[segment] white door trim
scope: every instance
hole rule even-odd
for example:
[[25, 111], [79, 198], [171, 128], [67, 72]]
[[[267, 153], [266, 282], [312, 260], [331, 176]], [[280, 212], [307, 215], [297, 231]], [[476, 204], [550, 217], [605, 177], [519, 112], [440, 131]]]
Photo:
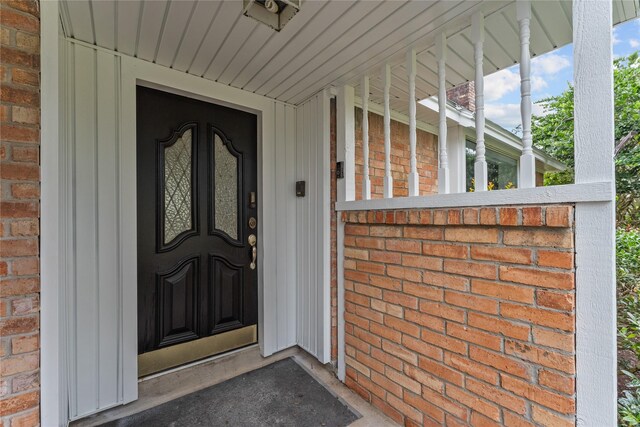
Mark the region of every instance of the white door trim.
[[[275, 101], [237, 89], [134, 58], [122, 56], [122, 123], [120, 143], [121, 220], [122, 234], [120, 250], [122, 265], [123, 324], [137, 325], [137, 267], [136, 186], [132, 184], [136, 179], [136, 86], [141, 85], [254, 113], [258, 116], [258, 186], [261, 201], [258, 212], [259, 228], [258, 237], [259, 269], [258, 273], [259, 305], [258, 333], [261, 355], [268, 356], [276, 349], [277, 326], [275, 306], [268, 301], [276, 294], [275, 280], [264, 280], [272, 274], [271, 262], [264, 260], [268, 254], [276, 258], [275, 235], [272, 231], [275, 227], [275, 207], [265, 193], [275, 193], [274, 182], [269, 175], [275, 172], [264, 166], [266, 158], [272, 156], [275, 143]], [[137, 328], [123, 328], [123, 367], [124, 403], [137, 399]], [[265, 286], [274, 288], [266, 290]]]
[[60, 45], [59, 34], [58, 0], [40, 2], [40, 45], [41, 67], [41, 163], [40, 270], [40, 294], [41, 302], [40, 325], [41, 355], [47, 355], [40, 358], [40, 412], [42, 425], [66, 425], [67, 420], [64, 360], [61, 345], [62, 330], [60, 315], [60, 264], [58, 259], [60, 238], [59, 233], [59, 191], [60, 187], [59, 150], [59, 49]]

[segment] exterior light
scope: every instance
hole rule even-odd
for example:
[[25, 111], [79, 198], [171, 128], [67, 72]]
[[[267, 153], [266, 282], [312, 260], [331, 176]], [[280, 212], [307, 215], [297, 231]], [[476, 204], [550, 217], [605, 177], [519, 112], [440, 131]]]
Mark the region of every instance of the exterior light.
[[300, 7], [300, 0], [243, 0], [243, 14], [271, 27], [279, 32], [284, 26], [298, 11]]

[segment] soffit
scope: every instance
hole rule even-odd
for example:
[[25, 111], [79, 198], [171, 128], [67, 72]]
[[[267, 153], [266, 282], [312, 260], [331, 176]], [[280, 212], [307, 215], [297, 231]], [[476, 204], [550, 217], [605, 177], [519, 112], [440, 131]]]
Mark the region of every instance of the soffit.
[[[66, 35], [78, 40], [292, 104], [298, 104], [320, 90], [333, 85], [352, 84], [357, 87], [363, 72], [371, 75], [371, 101], [381, 103], [380, 67], [386, 60], [392, 64], [391, 107], [404, 114], [408, 111], [406, 71], [404, 65], [406, 49], [411, 46], [416, 47], [418, 62], [416, 95], [420, 99], [436, 94], [436, 68], [433, 41], [437, 33], [444, 31], [448, 38], [447, 89], [473, 78], [473, 48], [470, 35], [470, 16], [481, 9], [486, 17], [484, 73], [489, 74], [516, 63], [520, 50], [514, 1], [398, 0], [373, 1], [361, 0], [303, 0], [300, 12], [279, 32], [242, 15], [242, 1], [141, 0], [61, 0], [61, 17]], [[533, 55], [539, 55], [571, 42], [571, 2], [566, 0], [533, 1], [531, 50]], [[640, 0], [614, 0], [614, 22], [618, 23], [639, 16]], [[428, 109], [419, 106], [419, 120], [433, 122]]]

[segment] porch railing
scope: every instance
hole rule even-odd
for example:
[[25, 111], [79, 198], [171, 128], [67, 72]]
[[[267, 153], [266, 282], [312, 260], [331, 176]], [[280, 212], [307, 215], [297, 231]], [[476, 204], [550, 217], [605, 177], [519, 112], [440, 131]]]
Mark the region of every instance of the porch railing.
[[[364, 163], [362, 200], [356, 200], [355, 145], [355, 90], [353, 86], [341, 86], [337, 92], [337, 161], [344, 161], [344, 179], [338, 180], [336, 209], [340, 211], [448, 207], [465, 207], [557, 203], [575, 203], [576, 320], [577, 420], [579, 425], [613, 425], [616, 418], [616, 386], [614, 212], [615, 189], [613, 162], [612, 2], [592, 0], [573, 0], [575, 184], [535, 188], [535, 159], [532, 148], [531, 125], [532, 114], [530, 37], [531, 5], [530, 0], [517, 0], [516, 18], [519, 26], [522, 142], [518, 188], [510, 191], [488, 191], [487, 163], [485, 155], [484, 131], [485, 127], [483, 73], [484, 17], [479, 11], [471, 19], [471, 41], [473, 45], [475, 74], [475, 111], [476, 152], [474, 168], [475, 192], [452, 194], [446, 142], [447, 138], [445, 74], [447, 55], [447, 38], [443, 32], [436, 37], [436, 50], [439, 117], [438, 130], [439, 144], [438, 195], [419, 195], [416, 165], [416, 144], [415, 49], [409, 48], [406, 54], [408, 80], [410, 167], [408, 179], [408, 197], [394, 197], [390, 161], [391, 154], [390, 63], [384, 64], [381, 72], [383, 93], [385, 166], [383, 199], [372, 199], [369, 172], [369, 130], [367, 114], [369, 110], [369, 75], [362, 76], [360, 85], [363, 114], [362, 152]], [[337, 243], [338, 283], [338, 371], [341, 378], [345, 376], [344, 353], [344, 225], [338, 221]]]
[[[520, 160], [518, 188], [527, 189], [536, 187], [535, 162], [532, 146], [531, 128], [532, 106], [531, 95], [530, 36], [531, 0], [517, 0], [516, 5], [516, 15], [519, 27], [520, 45], [520, 66], [522, 141], [523, 145]], [[473, 45], [475, 73], [475, 118], [476, 148], [474, 168], [475, 192], [484, 192], [488, 190], [488, 172], [485, 141], [484, 78], [483, 70], [485, 21], [482, 12], [476, 12], [471, 19], [471, 41]], [[435, 37], [435, 52], [437, 67], [437, 95], [439, 115], [437, 131], [439, 159], [438, 178], [438, 194], [448, 194], [452, 190], [447, 149], [447, 101], [446, 86], [447, 36], [443, 30]], [[416, 103], [416, 49], [410, 46], [406, 52], [406, 66], [407, 78], [410, 166], [408, 177], [408, 197], [419, 197], [419, 179], [416, 149], [417, 132]], [[348, 153], [345, 166], [344, 197], [341, 201], [352, 201], [356, 199], [355, 188], [355, 138], [345, 133], [354, 133], [355, 120], [350, 111], [354, 108], [355, 88], [346, 86], [340, 89], [339, 100], [342, 104], [346, 124], [339, 135], [338, 146]], [[380, 78], [382, 83], [384, 120], [384, 163], [383, 198], [388, 199], [395, 197], [391, 164], [391, 109], [390, 105], [391, 73], [391, 64], [387, 62], [382, 66]], [[360, 83], [360, 96], [363, 114], [362, 123], [362, 151], [363, 163], [362, 186], [362, 200], [371, 200], [371, 183], [369, 173], [369, 74], [363, 74]]]

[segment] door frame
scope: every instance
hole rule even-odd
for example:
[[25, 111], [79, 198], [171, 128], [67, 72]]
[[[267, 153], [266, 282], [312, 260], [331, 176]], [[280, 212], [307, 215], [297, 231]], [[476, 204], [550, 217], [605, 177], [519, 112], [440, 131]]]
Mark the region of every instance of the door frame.
[[[274, 200], [267, 195], [275, 193], [274, 182], [270, 176], [273, 172], [268, 169], [266, 159], [274, 156], [275, 130], [275, 101], [244, 91], [134, 58], [122, 56], [121, 97], [122, 120], [120, 142], [121, 221], [122, 235], [120, 246], [122, 265], [122, 324], [137, 324], [137, 225], [135, 219], [137, 215], [137, 198], [135, 185], [129, 184], [136, 181], [136, 128], [137, 124], [136, 109], [136, 86], [143, 86], [256, 114], [258, 125], [257, 145], [258, 211], [258, 313], [258, 340], [261, 354], [266, 357], [274, 352], [276, 346], [272, 341], [276, 334], [277, 323], [270, 319], [275, 319], [274, 305], [268, 303], [268, 295], [275, 290], [275, 283], [268, 283], [269, 290], [265, 290], [265, 280], [266, 269], [265, 254], [277, 254], [274, 236], [265, 232], [275, 221], [275, 216], [268, 213], [275, 212]], [[124, 385], [123, 404], [137, 399], [138, 390], [137, 365], [137, 328], [123, 328], [123, 379]]]
[[[213, 329], [213, 323], [206, 327], [208, 333], [198, 337], [165, 346], [160, 346], [156, 343], [155, 348], [145, 350], [138, 354], [138, 377], [141, 378], [145, 376], [162, 374], [163, 371], [175, 369], [187, 365], [191, 365], [199, 361], [213, 357], [251, 345], [259, 344], [259, 341], [254, 341], [257, 335], [257, 329], [259, 324], [257, 309], [260, 303], [256, 300], [258, 288], [253, 288], [254, 285], [258, 285], [258, 278], [262, 269], [262, 265], [259, 261], [255, 266], [256, 270], [252, 269], [248, 269], [249, 260], [244, 250], [250, 251], [250, 247], [247, 243], [247, 237], [255, 233], [259, 235], [261, 230], [262, 210], [261, 190], [262, 180], [262, 176], [258, 176], [258, 166], [261, 160], [259, 156], [258, 151], [261, 142], [259, 137], [261, 124], [260, 115], [262, 113], [253, 109], [244, 107], [238, 108], [236, 104], [216, 102], [211, 102], [207, 99], [191, 94], [187, 96], [183, 96], [183, 91], [178, 91], [174, 88], [169, 88], [146, 81], [137, 80], [137, 85], [134, 91], [139, 95], [138, 88], [149, 88], [160, 91], [157, 93], [170, 94], [169, 96], [163, 95], [158, 99], [163, 110], [167, 109], [172, 112], [176, 107], [171, 105], [176, 102], [182, 105], [192, 100], [203, 101], [207, 103], [206, 106], [201, 104], [194, 111], [201, 111], [206, 108], [213, 109], [222, 113], [222, 109], [216, 109], [220, 105], [233, 111], [228, 120], [234, 121], [239, 120], [242, 127], [255, 119], [255, 124], [256, 134], [251, 133], [253, 141], [249, 141], [243, 148], [243, 143], [233, 138], [232, 129], [230, 134], [225, 127], [219, 127], [224, 122], [220, 122], [216, 125], [211, 124], [211, 122], [203, 124], [203, 116], [197, 116], [190, 119], [183, 115], [181, 121], [175, 122], [177, 127], [172, 127], [168, 138], [166, 134], [161, 132], [158, 142], [165, 144], [165, 148], [175, 143], [179, 136], [188, 128], [194, 130], [194, 157], [195, 161], [194, 165], [193, 177], [197, 181], [195, 195], [193, 200], [197, 200], [195, 207], [196, 214], [194, 219], [199, 225], [187, 232], [181, 237], [184, 232], [179, 234], [174, 240], [165, 245], [158, 243], [154, 243], [149, 249], [153, 248], [155, 255], [159, 252], [170, 253], [177, 249], [193, 236], [202, 238], [205, 237], [209, 239], [209, 243], [213, 243], [211, 239], [218, 239], [233, 250], [236, 250], [238, 240], [243, 248], [243, 259], [232, 258], [239, 263], [246, 262], [246, 270], [243, 266], [244, 275], [252, 277], [241, 282], [243, 293], [246, 288], [249, 279], [252, 284], [251, 298], [255, 302], [250, 311], [253, 319], [257, 319], [258, 323], [244, 324], [245, 319], [241, 318], [242, 321], [239, 326], [229, 329], [229, 326], [223, 327], [222, 331]], [[217, 228], [211, 229], [212, 225], [209, 221], [213, 218], [212, 215], [211, 207], [207, 208], [206, 203], [202, 207], [201, 200], [202, 191], [204, 188], [208, 201], [212, 197], [213, 185], [211, 170], [207, 171], [207, 167], [203, 167], [204, 171], [198, 168], [202, 165], [200, 159], [202, 156], [209, 163], [213, 155], [213, 145], [207, 149], [206, 144], [213, 144], [211, 132], [216, 132], [216, 139], [220, 133], [223, 142], [228, 149], [230, 154], [239, 162], [238, 171], [243, 183], [247, 177], [255, 177], [255, 187], [252, 179], [244, 184], [238, 186], [238, 200], [244, 207], [238, 211], [238, 218], [243, 218], [238, 224], [239, 233], [237, 240], [230, 236], [222, 235]], [[150, 359], [157, 360], [158, 354], [166, 355], [160, 359], [167, 357], [167, 354], [184, 354], [184, 350], [178, 350], [178, 348], [189, 348], [193, 359], [188, 360], [174, 366], [161, 368], [162, 363], [157, 364]], [[193, 254], [199, 251], [204, 251], [203, 247], [196, 247], [194, 252], [182, 253], [182, 255], [173, 255], [175, 264], [170, 264], [171, 268], [160, 271], [160, 273], [171, 271], [182, 268], [184, 262], [189, 259], [193, 259]], [[207, 268], [209, 278], [213, 274], [212, 265], [205, 267], [206, 264], [210, 264], [212, 253], [207, 255], [206, 251], [199, 254], [204, 256], [200, 261], [200, 267], [196, 271], [197, 276], [201, 274], [203, 269]], [[257, 196], [258, 204], [257, 209], [253, 207], [247, 207], [247, 196], [249, 188], [255, 188], [257, 192]], [[162, 174], [158, 175], [157, 169], [149, 169], [148, 165], [143, 167], [144, 173], [152, 173], [148, 177], [156, 181], [152, 186], [156, 190], [157, 181], [161, 180]], [[246, 225], [250, 215], [248, 211], [252, 211], [256, 209], [257, 226], [253, 231]], [[201, 343], [207, 339], [207, 349], [211, 350], [215, 347], [217, 352], [202, 357], [204, 350]], [[137, 286], [137, 295], [146, 294], [142, 290], [146, 285], [141, 286], [139, 282], [140, 278], [138, 275], [136, 282]], [[139, 154], [140, 143], [139, 139], [140, 133], [136, 128], [136, 155]], [[138, 104], [138, 100], [136, 97], [136, 114], [141, 113], [145, 116], [145, 111], [140, 108]], [[147, 312], [143, 309], [144, 314], [143, 319], [150, 315], [154, 316], [158, 313], [152, 312]], [[228, 349], [221, 348], [228, 346], [230, 342], [240, 346]], [[262, 242], [257, 240], [258, 254], [261, 252]], [[157, 168], [157, 159], [151, 161], [151, 165], [155, 168]], [[139, 165], [136, 161], [136, 177], [140, 177], [138, 167]], [[242, 311], [248, 308], [242, 298]], [[206, 331], [197, 327], [194, 331], [198, 333]], [[182, 98], [175, 100], [170, 95], [178, 95]], [[242, 114], [242, 112], [247, 112], [254, 115], [252, 117]], [[212, 114], [218, 114], [210, 110], [206, 115], [208, 117]], [[140, 331], [140, 317], [138, 317], [138, 335]], [[154, 236], [158, 231], [156, 227], [152, 227]], [[149, 154], [157, 153], [155, 149], [146, 152]], [[253, 167], [247, 168], [248, 164], [252, 164], [256, 169], [252, 171]], [[140, 306], [136, 311], [136, 315], [140, 316]], [[136, 228], [140, 219], [136, 216]], [[241, 150], [252, 147], [249, 152]], [[139, 244], [139, 236], [137, 235], [136, 245]], [[207, 275], [198, 276], [198, 281]], [[198, 321], [202, 320], [198, 310]], [[154, 371], [150, 372], [150, 366], [154, 366]], [[151, 218], [156, 218], [156, 214], [154, 211]], [[153, 210], [157, 208], [147, 206], [147, 211], [150, 207]], [[138, 117], [136, 117], [136, 127], [138, 124]], [[150, 254], [146, 253], [142, 256], [150, 256]], [[209, 310], [214, 309], [209, 304]], [[212, 342], [219, 342], [217, 346]], [[136, 190], [140, 187], [136, 184]], [[136, 199], [136, 207], [139, 205]], [[211, 293], [207, 298], [211, 299]], [[205, 300], [197, 300], [202, 303]], [[228, 337], [223, 339], [221, 335]], [[137, 347], [141, 343], [137, 341]], [[149, 96], [160, 96], [155, 94]], [[151, 190], [148, 186], [146, 190]], [[214, 292], [211, 288], [209, 292]], [[248, 339], [252, 342], [247, 343]], [[147, 125], [149, 125], [147, 116]], [[136, 214], [139, 212], [136, 208]], [[237, 118], [240, 113], [241, 117]], [[241, 152], [237, 152], [238, 148]]]

